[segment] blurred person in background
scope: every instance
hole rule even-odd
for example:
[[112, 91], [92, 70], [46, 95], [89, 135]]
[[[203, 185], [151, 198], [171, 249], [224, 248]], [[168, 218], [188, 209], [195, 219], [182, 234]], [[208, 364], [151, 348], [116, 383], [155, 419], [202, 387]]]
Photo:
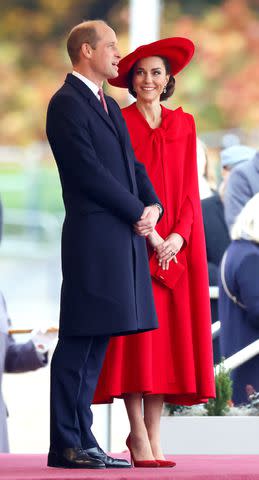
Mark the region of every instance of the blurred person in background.
[[47, 466], [75, 468], [130, 468], [129, 462], [109, 456], [101, 449], [91, 430], [92, 420], [91, 404], [110, 336], [125, 335], [158, 328], [149, 272], [145, 236], [152, 231], [163, 213], [163, 209], [142, 164], [136, 160], [120, 109], [115, 101], [103, 93], [103, 82], [118, 75], [119, 54], [115, 32], [103, 21], [81, 22], [73, 28], [68, 37], [67, 48], [73, 67], [73, 73], [68, 74], [64, 84], [50, 101], [47, 117], [47, 135], [58, 167], [66, 212], [62, 235], [62, 266], [63, 278], [61, 294], [60, 327], [59, 340], [51, 361], [51, 410], [50, 447]]
[[[220, 152], [221, 172], [222, 180], [216, 193], [212, 196], [202, 200], [202, 209], [205, 237], [209, 277], [209, 286], [218, 286], [218, 270], [223, 254], [230, 242], [230, 238], [228, 228], [225, 221], [224, 210], [224, 195], [227, 182], [231, 170], [240, 164], [248, 160], [254, 156], [256, 150], [244, 145], [234, 145], [224, 149]], [[212, 324], [218, 320], [218, 299], [211, 299], [211, 304]], [[219, 336], [213, 342], [214, 363], [218, 363], [221, 358], [219, 343]]]
[[221, 199], [225, 201], [225, 192], [226, 188], [229, 178], [230, 173], [238, 166], [239, 166], [245, 162], [253, 159], [256, 153], [256, 149], [255, 149], [246, 145], [237, 144], [239, 145], [233, 145], [221, 150], [220, 154], [221, 166], [221, 171], [222, 181], [219, 187], [219, 192]]
[[[138, 48], [119, 63], [119, 76], [109, 82], [116, 87], [127, 88], [137, 101], [122, 111], [129, 131], [136, 156], [145, 166], [153, 184], [165, 208], [165, 213], [155, 230], [148, 238], [153, 290], [160, 329], [139, 336], [121, 337], [111, 340], [95, 396], [95, 403], [112, 402], [115, 396], [124, 399], [130, 423], [130, 434], [126, 442], [135, 464], [144, 464], [155, 459], [160, 467], [172, 467], [175, 463], [165, 460], [160, 443], [160, 418], [164, 402], [187, 405], [204, 402], [215, 394], [214, 385], [208, 281], [205, 246], [197, 176], [196, 135], [194, 118], [179, 107], [172, 111], [159, 103], [173, 95], [175, 84], [174, 76], [188, 64], [194, 52], [194, 45], [190, 40], [183, 38], [168, 38]], [[144, 407], [144, 418], [142, 410], [142, 400]]]
[[[220, 343], [222, 355], [227, 358], [234, 354], [259, 338], [259, 213], [259, 193], [249, 200], [236, 219], [231, 232], [232, 241], [225, 253], [222, 260], [219, 278], [219, 316], [221, 323]], [[233, 401], [235, 405], [247, 403], [247, 385], [252, 385], [255, 390], [259, 391], [259, 354], [242, 364], [231, 372], [233, 383]]]
[[3, 222], [3, 207], [1, 197], [0, 198], [0, 245], [1, 243], [2, 238]]
[[224, 196], [225, 218], [229, 231], [231, 233], [231, 228], [244, 205], [246, 204], [249, 199], [259, 192], [259, 152], [254, 151], [254, 155], [246, 162], [235, 167], [231, 173], [228, 180]]
[[[16, 343], [13, 337], [8, 333], [11, 323], [7, 311], [6, 303], [3, 295], [0, 290], [0, 452], [9, 452], [8, 436], [7, 429], [7, 409], [3, 399], [2, 388], [3, 373], [20, 373], [35, 370], [46, 365], [48, 360], [49, 336], [48, 334], [45, 335], [39, 331], [34, 333], [31, 339], [25, 343]], [[0, 199], [0, 242], [2, 235], [2, 217], [2, 204]]]
[[208, 151], [207, 147], [204, 142], [197, 137], [197, 159], [198, 181], [200, 198], [201, 200], [212, 196], [214, 192], [213, 191], [210, 186], [208, 180]]
[[227, 132], [222, 136], [221, 143], [221, 150], [223, 150], [235, 145], [240, 145], [240, 140], [239, 136], [235, 133], [231, 132]]

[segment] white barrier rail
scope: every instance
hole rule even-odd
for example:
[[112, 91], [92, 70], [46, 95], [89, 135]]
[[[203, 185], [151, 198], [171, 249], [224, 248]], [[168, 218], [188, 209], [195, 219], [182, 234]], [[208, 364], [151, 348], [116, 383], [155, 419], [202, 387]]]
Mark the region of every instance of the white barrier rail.
[[221, 323], [220, 321], [217, 321], [215, 322], [211, 325], [212, 337], [214, 339], [219, 335], [220, 331]]
[[[259, 354], [259, 339], [258, 339], [247, 346], [241, 350], [237, 352], [230, 357], [224, 360], [223, 363], [224, 368], [233, 370], [234, 369], [241, 365], [255, 356]], [[219, 371], [219, 366], [218, 364], [215, 368], [216, 375]]]
[[210, 286], [209, 289], [209, 293], [210, 299], [218, 299], [219, 295], [219, 287], [217, 286]]

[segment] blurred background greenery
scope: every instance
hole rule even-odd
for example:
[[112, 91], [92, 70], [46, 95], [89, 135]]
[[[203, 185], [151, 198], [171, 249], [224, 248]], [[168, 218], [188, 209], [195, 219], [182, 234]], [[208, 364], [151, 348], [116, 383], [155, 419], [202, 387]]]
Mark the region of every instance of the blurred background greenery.
[[[259, 0], [227, 0], [223, 1], [187, 0], [182, 1], [163, 0], [162, 4], [160, 38], [171, 36], [188, 36], [196, 43], [196, 54], [188, 69], [178, 75], [176, 96], [168, 102], [170, 106], [181, 103], [195, 115], [199, 131], [208, 131], [220, 128], [240, 127], [251, 128], [258, 125], [259, 117], [258, 103], [259, 99], [258, 83], [259, 79]], [[0, 33], [0, 55], [2, 67], [1, 92], [1, 114], [2, 120], [1, 143], [25, 145], [33, 141], [45, 141], [45, 112], [50, 97], [63, 81], [65, 74], [71, 68], [65, 46], [66, 36], [71, 27], [84, 19], [93, 18], [104, 18], [117, 31], [121, 53], [125, 54], [129, 50], [128, 31], [129, 13], [128, 2], [124, 0], [58, 0], [1, 0]], [[107, 87], [114, 96], [125, 103], [127, 99], [121, 91]]]
[[[239, 129], [250, 132], [257, 129], [259, 121], [259, 61], [259, 0], [173, 0], [162, 0], [161, 8], [160, 37], [183, 36], [191, 38], [196, 46], [196, 53], [190, 65], [176, 77], [176, 93], [167, 103], [171, 109], [180, 105], [195, 116], [198, 134], [208, 134], [220, 130]], [[45, 119], [48, 102], [51, 96], [62, 83], [71, 66], [66, 51], [66, 37], [71, 27], [85, 19], [103, 17], [117, 32], [121, 54], [129, 52], [129, 2], [125, 0], [8, 0], [0, 0], [1, 13], [0, 22], [1, 96], [1, 119], [0, 146], [18, 146], [30, 155], [27, 150], [32, 145], [45, 143]], [[31, 204], [32, 208], [39, 207], [52, 211], [62, 211], [62, 205], [58, 180], [52, 157], [48, 149], [43, 150], [37, 163], [36, 187], [38, 191], [37, 203]], [[11, 173], [16, 176], [18, 185], [22, 184], [24, 176], [30, 172], [31, 159], [18, 161], [1, 149], [0, 170], [0, 191], [7, 207], [17, 208], [21, 205], [26, 206], [31, 195], [22, 188], [16, 190], [7, 188]], [[107, 86], [107, 91], [117, 99], [121, 106], [127, 105], [128, 100], [127, 91]]]

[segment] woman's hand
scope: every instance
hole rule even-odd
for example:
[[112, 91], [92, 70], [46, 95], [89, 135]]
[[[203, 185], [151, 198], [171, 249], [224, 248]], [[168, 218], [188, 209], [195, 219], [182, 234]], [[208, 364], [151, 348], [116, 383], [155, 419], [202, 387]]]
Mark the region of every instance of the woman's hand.
[[164, 239], [160, 236], [156, 230], [155, 230], [150, 234], [147, 236], [148, 240], [152, 248], [153, 246], [154, 250], [156, 247], [164, 242]]
[[162, 244], [158, 244], [155, 248], [157, 255], [159, 265], [165, 270], [168, 270], [170, 261], [173, 260], [177, 264], [177, 260], [176, 256], [177, 254], [180, 250], [184, 242], [184, 240], [182, 236], [176, 233], [171, 233], [165, 240]]

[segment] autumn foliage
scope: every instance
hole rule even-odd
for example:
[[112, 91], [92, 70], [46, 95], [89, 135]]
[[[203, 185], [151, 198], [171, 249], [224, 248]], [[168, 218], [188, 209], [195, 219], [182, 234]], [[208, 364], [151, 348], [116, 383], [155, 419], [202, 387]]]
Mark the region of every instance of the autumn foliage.
[[[172, 107], [180, 105], [194, 114], [200, 131], [206, 131], [231, 127], [254, 128], [259, 125], [259, 61], [259, 2], [255, 0], [227, 0], [216, 5], [203, 1], [203, 7], [198, 15], [189, 13], [180, 3], [165, 1], [161, 21], [161, 37], [174, 36], [185, 36], [191, 38], [197, 47], [193, 62], [177, 78], [176, 95], [167, 103]], [[37, 140], [45, 140], [45, 113], [49, 98], [62, 82], [70, 66], [65, 47], [66, 34], [75, 23], [87, 18], [90, 10], [98, 2], [77, 0], [64, 0], [57, 2], [52, 0], [16, 1], [1, 1], [0, 33], [1, 85], [1, 144], [25, 144]], [[123, 54], [128, 50], [128, 11], [125, 1], [111, 1], [109, 11], [99, 11], [117, 31]], [[112, 89], [112, 93], [121, 103], [122, 93]]]

